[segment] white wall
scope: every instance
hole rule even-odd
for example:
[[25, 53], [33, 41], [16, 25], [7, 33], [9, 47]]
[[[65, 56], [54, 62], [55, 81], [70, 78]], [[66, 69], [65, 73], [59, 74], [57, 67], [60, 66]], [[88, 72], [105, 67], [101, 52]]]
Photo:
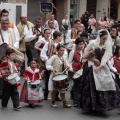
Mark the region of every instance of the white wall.
[[70, 0], [68, 0], [67, 3], [67, 12], [69, 13], [67, 13], [70, 18]]
[[27, 4], [17, 4], [5, 3], [1, 3], [0, 6], [1, 11], [3, 9], [7, 9], [9, 12], [9, 17], [10, 21], [13, 21], [16, 25], [16, 6], [22, 6], [22, 10], [21, 13], [27, 15]]
[[87, 0], [80, 0], [80, 1], [79, 5], [80, 3], [79, 8], [79, 16], [78, 17], [82, 16], [82, 14], [84, 14], [86, 10], [87, 4]]
[[102, 12], [106, 12], [106, 16], [108, 13], [108, 4], [109, 0], [97, 0], [97, 4], [96, 8], [97, 6], [96, 11], [96, 19], [99, 20], [100, 16], [104, 13]]

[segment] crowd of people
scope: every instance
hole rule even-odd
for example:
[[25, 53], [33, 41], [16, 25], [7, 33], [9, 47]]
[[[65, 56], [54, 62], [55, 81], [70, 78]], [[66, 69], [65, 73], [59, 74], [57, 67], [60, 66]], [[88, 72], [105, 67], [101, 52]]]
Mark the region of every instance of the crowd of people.
[[[87, 11], [78, 19], [74, 21], [74, 26], [72, 27], [67, 15], [66, 14], [60, 25], [55, 19], [55, 15], [51, 13], [51, 17], [43, 26], [42, 17], [36, 17], [34, 24], [27, 20], [27, 16], [23, 15], [20, 16], [20, 22], [17, 26], [9, 20], [9, 13], [6, 9], [2, 9], [0, 16], [1, 16], [0, 23], [0, 49], [4, 47], [1, 47], [6, 44], [7, 46], [3, 53], [2, 57], [0, 56], [1, 61], [0, 64], [0, 84], [2, 92], [1, 97], [1, 107], [6, 110], [8, 102], [11, 96], [14, 110], [19, 110], [22, 108], [19, 102], [24, 102], [29, 104], [30, 108], [34, 108], [36, 103], [42, 103], [43, 101], [48, 99], [48, 95], [51, 94], [51, 107], [56, 108], [57, 106], [56, 101], [62, 101], [63, 107], [71, 109], [72, 105], [67, 102], [66, 93], [69, 87], [69, 82], [73, 81], [72, 82], [72, 86], [70, 92], [70, 97], [73, 101], [73, 106], [79, 108], [87, 112], [100, 112], [109, 111], [120, 107], [120, 68], [120, 25], [119, 20], [117, 24], [112, 20], [107, 17], [105, 12], [101, 16], [98, 23], [93, 14], [90, 15], [88, 11]], [[20, 85], [20, 78], [19, 76], [23, 77], [25, 82], [24, 83], [20, 94], [19, 96], [18, 88]], [[24, 56], [23, 61], [19, 61], [19, 57], [15, 57], [19, 54]], [[27, 69], [25, 66], [25, 62], [27, 56]]]

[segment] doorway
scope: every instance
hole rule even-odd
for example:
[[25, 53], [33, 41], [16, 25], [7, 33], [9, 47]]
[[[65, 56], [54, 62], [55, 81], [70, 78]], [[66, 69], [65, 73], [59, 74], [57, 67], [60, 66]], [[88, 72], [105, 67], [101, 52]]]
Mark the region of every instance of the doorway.
[[111, 18], [115, 20], [117, 20], [118, 16], [118, 0], [110, 0], [110, 18]]
[[94, 17], [96, 17], [96, 12], [97, 0], [87, 0], [87, 10], [90, 14], [94, 14]]
[[22, 6], [16, 6], [16, 25], [20, 22], [20, 18], [21, 14]]

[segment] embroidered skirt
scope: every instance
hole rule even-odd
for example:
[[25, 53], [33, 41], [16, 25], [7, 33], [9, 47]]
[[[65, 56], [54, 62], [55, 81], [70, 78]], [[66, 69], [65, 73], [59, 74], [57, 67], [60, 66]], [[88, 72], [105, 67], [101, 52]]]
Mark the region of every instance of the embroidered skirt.
[[20, 101], [22, 102], [29, 103], [33, 104], [31, 103], [39, 103], [43, 102], [44, 97], [43, 94], [42, 88], [41, 87], [36, 95], [32, 94], [35, 92], [28, 86], [28, 84], [25, 80], [25, 82], [22, 89], [20, 97]]
[[117, 84], [116, 85], [116, 91], [97, 91], [96, 88], [93, 74], [93, 70], [92, 66], [90, 67], [88, 67], [88, 62], [86, 62], [84, 66], [83, 71], [82, 79], [79, 85], [79, 89], [77, 91], [77, 100], [78, 108], [82, 109], [83, 110], [88, 112], [93, 110], [96, 111], [109, 111], [120, 107], [120, 90]]

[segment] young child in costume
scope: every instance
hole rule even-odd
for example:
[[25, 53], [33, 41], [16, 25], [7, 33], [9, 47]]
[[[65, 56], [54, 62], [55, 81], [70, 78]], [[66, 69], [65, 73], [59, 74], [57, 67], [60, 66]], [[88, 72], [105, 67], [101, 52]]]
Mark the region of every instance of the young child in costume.
[[[20, 86], [20, 81], [19, 83], [20, 78], [17, 73], [19, 69], [18, 65], [14, 63], [15, 57], [16, 57], [15, 55], [15, 51], [13, 49], [9, 48], [10, 49], [7, 49], [6, 53], [6, 57], [7, 59], [3, 61], [0, 65], [0, 72], [2, 77], [4, 78], [3, 85], [2, 101], [1, 104], [2, 104], [2, 108], [7, 108], [8, 101], [10, 97], [11, 97], [13, 104], [14, 110], [20, 110], [21, 106], [20, 105], [19, 97], [19, 93], [17, 89], [18, 86]], [[16, 77], [19, 79], [15, 81], [17, 82], [16, 83], [12, 83], [10, 79], [9, 81], [10, 76], [14, 76], [16, 73], [17, 76], [14, 77]]]
[[120, 87], [120, 46], [117, 45], [115, 51], [114, 55], [108, 62], [108, 66], [109, 64], [110, 69], [115, 75], [115, 80], [118, 86]]
[[41, 78], [40, 71], [37, 66], [38, 64], [37, 65], [37, 60], [33, 58], [30, 62], [30, 66], [26, 68], [26, 70], [24, 72], [23, 76], [25, 80], [25, 82], [23, 86], [20, 98], [20, 101], [23, 102], [28, 103], [31, 108], [33, 108], [35, 103], [39, 103], [43, 102], [43, 93], [42, 89]]
[[57, 55], [53, 55], [46, 63], [46, 68], [47, 70], [51, 70], [51, 72], [49, 80], [49, 86], [48, 84], [49, 88], [48, 86], [49, 91], [51, 91], [51, 106], [55, 108], [58, 106], [55, 104], [55, 99], [57, 91], [61, 92], [60, 93], [61, 98], [63, 103], [63, 107], [68, 108], [72, 107], [71, 106], [66, 100], [65, 94], [68, 87], [67, 84], [67, 80], [63, 86], [62, 87], [61, 83], [62, 85], [62, 81], [58, 81], [61, 82], [60, 84], [57, 84], [57, 82], [55, 86], [55, 80], [54, 82], [53, 79], [54, 75], [59, 74], [57, 73], [62, 72], [67, 68], [69, 68], [69, 66], [67, 62], [67, 60], [64, 55], [65, 47], [62, 45], [60, 44], [56, 47], [57, 51]]
[[[82, 60], [83, 54], [84, 44], [85, 46], [83, 39], [81, 38], [76, 38], [75, 43], [76, 47], [75, 50], [73, 50], [70, 52], [68, 62], [72, 67], [74, 71], [75, 74], [78, 70], [82, 69], [83, 64]], [[72, 87], [72, 89], [70, 93], [71, 93], [71, 97], [73, 100], [74, 106], [77, 106], [77, 102], [76, 104], [77, 98], [77, 93], [79, 90], [78, 91], [79, 87], [79, 83], [80, 82], [77, 77], [76, 79], [71, 78], [73, 79], [73, 83], [74, 83]]]

